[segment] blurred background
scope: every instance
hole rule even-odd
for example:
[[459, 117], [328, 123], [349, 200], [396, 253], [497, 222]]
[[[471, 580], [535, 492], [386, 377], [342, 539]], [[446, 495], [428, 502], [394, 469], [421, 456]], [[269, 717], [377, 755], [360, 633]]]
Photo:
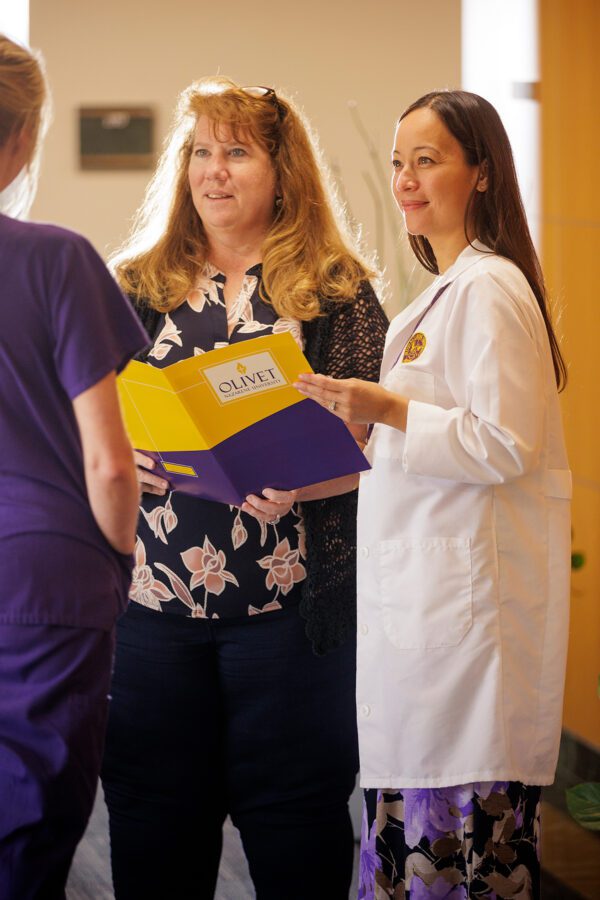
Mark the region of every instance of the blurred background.
[[[31, 218], [54, 221], [84, 233], [105, 256], [123, 240], [152, 170], [124, 167], [125, 159], [108, 161], [105, 169], [81, 168], [80, 109], [92, 110], [105, 128], [119, 130], [141, 109], [154, 125], [149, 167], [159, 152], [178, 92], [197, 77], [219, 73], [245, 85], [268, 85], [292, 97], [300, 105], [319, 136], [322, 152], [367, 253], [376, 254], [385, 276], [384, 303], [390, 317], [415, 296], [428, 281], [407, 252], [400, 218], [389, 196], [390, 152], [395, 122], [407, 104], [431, 89], [463, 87], [482, 94], [497, 106], [511, 138], [530, 224], [542, 259], [570, 377], [563, 404], [574, 486], [572, 615], [563, 740], [557, 784], [547, 791], [543, 862], [546, 869], [546, 896], [600, 898], [600, 837], [576, 824], [565, 808], [565, 788], [580, 782], [600, 782], [600, 376], [595, 364], [600, 355], [600, 287], [596, 270], [600, 256], [600, 53], [600, 2], [593, 0], [373, 0], [369, 2], [258, 0], [253, 4], [180, 1], [152, 4], [142, 0], [1, 0], [0, 29], [44, 52], [54, 100], [54, 120], [46, 143], [39, 191]], [[72, 897], [101, 898], [100, 880], [88, 895], [84, 876]], [[232, 887], [232, 898], [252, 896]]]

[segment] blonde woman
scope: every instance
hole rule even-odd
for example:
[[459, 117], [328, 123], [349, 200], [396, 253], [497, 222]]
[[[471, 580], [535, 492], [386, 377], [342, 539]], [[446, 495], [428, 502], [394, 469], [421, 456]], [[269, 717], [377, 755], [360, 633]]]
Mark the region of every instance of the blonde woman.
[[[241, 510], [171, 492], [145, 455], [137, 454], [143, 496], [130, 607], [120, 626], [103, 781], [109, 809], [114, 884], [117, 898], [212, 898], [220, 859], [222, 822], [228, 813], [240, 831], [258, 899], [348, 898], [354, 842], [347, 807], [357, 768], [355, 709], [355, 566], [356, 476], [289, 493], [270, 490], [248, 498]], [[170, 139], [129, 242], [117, 258], [117, 273], [154, 342], [146, 360], [155, 367], [274, 331], [291, 331], [319, 372], [377, 381], [387, 321], [368, 281], [371, 273], [343, 232], [307, 128], [291, 103], [268, 88], [245, 88], [223, 79], [195, 82], [182, 95]]]
[[84, 830], [93, 805], [104, 737], [116, 618], [126, 604], [131, 572], [139, 494], [132, 452], [121, 421], [114, 375], [148, 340], [98, 255], [83, 238], [64, 229], [19, 220], [27, 211], [35, 191], [38, 153], [47, 116], [48, 94], [39, 59], [24, 48], [0, 34], [0, 187], [4, 214], [0, 214], [0, 268], [2, 329], [0, 333], [0, 444], [0, 569], [3, 584], [0, 602], [0, 896], [5, 900], [61, 899], [74, 850]]

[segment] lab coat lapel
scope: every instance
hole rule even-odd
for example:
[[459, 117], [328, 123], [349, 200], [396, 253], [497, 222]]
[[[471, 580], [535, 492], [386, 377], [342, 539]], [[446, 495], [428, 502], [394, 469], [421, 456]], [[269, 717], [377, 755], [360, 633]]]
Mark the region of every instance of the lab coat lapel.
[[440, 289], [454, 280], [463, 272], [482, 258], [482, 253], [491, 253], [492, 251], [479, 241], [474, 241], [472, 246], [467, 246], [461, 253], [452, 265], [440, 276], [418, 297], [391, 322], [381, 367], [381, 383], [398, 360], [420, 317]]
[[419, 319], [435, 295], [442, 285], [441, 279], [437, 278], [432, 285], [428, 288], [392, 321], [382, 360], [381, 377], [382, 382], [393, 367], [401, 354]]

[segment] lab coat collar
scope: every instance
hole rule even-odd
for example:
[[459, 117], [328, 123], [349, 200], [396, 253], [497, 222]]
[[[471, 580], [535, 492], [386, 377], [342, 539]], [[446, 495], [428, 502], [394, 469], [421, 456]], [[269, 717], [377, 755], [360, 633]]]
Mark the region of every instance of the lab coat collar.
[[467, 269], [483, 258], [483, 254], [493, 254], [492, 250], [478, 240], [474, 240], [472, 245], [467, 245], [454, 262], [444, 273], [436, 278], [429, 287], [406, 308], [391, 324], [382, 362], [381, 375], [382, 380], [395, 364], [402, 349], [411, 335], [416, 323], [435, 295], [443, 287], [448, 285]]
[[467, 245], [454, 262], [436, 281], [436, 290], [452, 281], [459, 275], [472, 265], [482, 259], [482, 256], [486, 254], [493, 254], [494, 251], [478, 240], [474, 240], [471, 245]]
[[403, 327], [416, 320], [440, 289], [455, 280], [457, 276], [482, 259], [485, 254], [493, 254], [492, 250], [478, 240], [474, 240], [472, 245], [468, 245], [463, 249], [454, 262], [445, 272], [435, 278], [431, 285], [414, 300], [400, 315]]

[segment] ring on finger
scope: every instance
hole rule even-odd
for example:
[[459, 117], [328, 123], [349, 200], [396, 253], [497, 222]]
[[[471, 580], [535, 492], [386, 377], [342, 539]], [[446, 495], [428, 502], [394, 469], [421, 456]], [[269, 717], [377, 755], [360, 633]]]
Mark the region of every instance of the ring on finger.
[[335, 411], [337, 404], [338, 403], [334, 400], [332, 401], [330, 401], [327, 405], [330, 411], [333, 412]]

